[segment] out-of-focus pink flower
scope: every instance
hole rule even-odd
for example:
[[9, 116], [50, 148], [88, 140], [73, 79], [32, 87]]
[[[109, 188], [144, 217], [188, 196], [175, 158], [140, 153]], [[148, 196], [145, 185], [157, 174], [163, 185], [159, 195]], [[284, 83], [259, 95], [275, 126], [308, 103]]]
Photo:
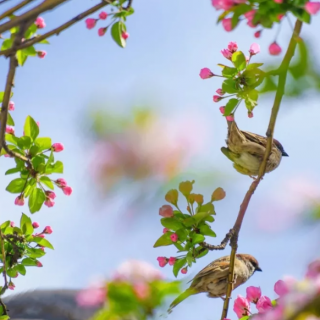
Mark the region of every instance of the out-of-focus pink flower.
[[105, 302], [106, 298], [106, 289], [104, 288], [98, 288], [92, 287], [94, 288], [88, 288], [79, 292], [76, 297], [76, 301], [79, 306], [84, 307], [91, 307], [98, 306]]
[[172, 217], [174, 216], [173, 212], [173, 208], [169, 205], [163, 205], [159, 210], [159, 215], [163, 217]]
[[42, 263], [39, 261], [37, 261], [37, 267], [43, 267]]
[[251, 118], [253, 118], [254, 115], [253, 114], [250, 110], [248, 113], [248, 117]]
[[11, 280], [8, 285], [8, 289], [13, 290], [15, 289], [15, 286], [13, 282]]
[[91, 29], [95, 27], [97, 20], [98, 19], [89, 18], [85, 20], [86, 25], [87, 29]]
[[163, 231], [163, 233], [165, 233], [169, 231], [169, 229], [168, 228], [164, 228]]
[[53, 200], [56, 198], [56, 194], [52, 191], [46, 191], [46, 196]]
[[220, 9], [227, 10], [231, 9], [234, 5], [234, 2], [236, 1], [230, 0], [211, 0], [213, 7], [217, 9], [218, 10]]
[[103, 20], [107, 19], [108, 15], [105, 11], [103, 11], [99, 13], [99, 18]]
[[133, 285], [133, 288], [134, 292], [138, 299], [143, 300], [144, 300], [150, 296], [150, 288], [148, 284], [144, 282], [140, 282]]
[[263, 30], [258, 30], [260, 31], [256, 31], [254, 34], [255, 39], [256, 38], [260, 38], [262, 31]]
[[219, 102], [222, 98], [222, 97], [215, 95], [213, 97], [213, 101], [215, 102]]
[[53, 151], [56, 152], [60, 152], [64, 150], [64, 145], [61, 143], [54, 143], [52, 146]]
[[13, 101], [9, 101], [8, 110], [10, 111], [14, 111], [15, 109], [15, 103]]
[[244, 317], [242, 316], [250, 315], [250, 304], [248, 300], [242, 296], [241, 295], [237, 295], [239, 296], [235, 299], [234, 304], [233, 310], [234, 310], [238, 317], [239, 318]]
[[256, 12], [256, 10], [253, 10], [246, 12], [244, 15], [246, 19], [251, 20], [252, 20]]
[[15, 128], [12, 126], [7, 125], [6, 128], [6, 133], [14, 135], [15, 131]]
[[214, 72], [213, 74], [212, 71], [208, 68], [203, 68], [200, 70], [200, 74], [199, 74], [201, 78], [202, 79], [206, 79], [210, 78], [214, 76]]
[[169, 265], [171, 265], [171, 266], [175, 264], [176, 260], [176, 258], [174, 257], [170, 257], [168, 261]]
[[18, 196], [17, 198], [16, 196], [15, 202], [14, 200], [15, 205], [22, 206], [24, 205], [25, 201], [23, 196]]
[[229, 32], [232, 31], [233, 27], [232, 29], [232, 19], [230, 18], [226, 18], [222, 20], [222, 25], [225, 30], [225, 31]]
[[276, 43], [278, 42], [274, 42], [270, 44], [269, 49], [269, 53], [272, 55], [278, 55], [280, 54], [282, 50], [280, 46]]
[[178, 235], [176, 233], [172, 233], [174, 234], [170, 235], [170, 239], [174, 242], [177, 242], [178, 240]]
[[42, 17], [38, 17], [35, 21], [35, 26], [36, 24], [37, 28], [41, 29], [45, 27], [46, 25], [44, 19]]
[[38, 120], [36, 123], [38, 127], [40, 126], [40, 122]]
[[187, 272], [187, 267], [183, 268], [182, 267], [181, 272], [182, 274], [186, 274]]
[[283, 3], [283, 0], [274, 0], [275, 3], [279, 3], [279, 4]]
[[12, 221], [11, 220], [10, 225], [11, 227], [15, 227], [15, 223]]
[[225, 106], [221, 106], [219, 109], [222, 114], [224, 114], [225, 110]]
[[286, 284], [283, 280], [279, 280], [275, 283], [274, 288], [275, 293], [279, 295], [280, 296], [282, 296], [288, 293], [289, 291], [289, 290]]
[[320, 276], [320, 259], [318, 259], [309, 264], [308, 269], [306, 275], [307, 278], [311, 279], [315, 279]]
[[44, 203], [48, 208], [49, 206], [49, 208], [54, 206], [55, 203], [52, 199], [48, 198], [47, 198]]
[[228, 45], [228, 50], [233, 53], [237, 51], [238, 47], [236, 42], [230, 42]]
[[46, 226], [44, 230], [43, 229], [43, 233], [47, 234], [51, 234], [53, 231], [51, 227], [52, 226]]
[[226, 58], [230, 60], [232, 58], [232, 54], [228, 49], [225, 49], [221, 50], [222, 55]]
[[39, 223], [35, 222], [33, 222], [32, 225], [34, 229], [38, 228], [40, 226]]
[[42, 59], [46, 56], [47, 52], [43, 50], [41, 50], [37, 51], [37, 53], [38, 57]]
[[59, 187], [63, 187], [67, 186], [67, 183], [65, 179], [61, 178], [60, 178], [55, 181], [58, 185]]
[[125, 32], [122, 32], [122, 35], [121, 35], [124, 40], [128, 39], [129, 37], [129, 33]]
[[62, 187], [62, 190], [65, 195], [70, 196], [72, 194], [73, 190], [70, 186], [64, 186], [66, 187]]
[[106, 27], [104, 28], [99, 28], [98, 31], [98, 35], [101, 36], [102, 36], [106, 33], [107, 29]]
[[226, 117], [227, 121], [234, 121], [234, 115], [232, 114], [227, 116]]
[[312, 2], [310, 1], [305, 4], [305, 10], [311, 15], [315, 15], [320, 9], [320, 2]]
[[222, 96], [226, 93], [220, 88], [216, 90], [216, 94], [217, 93]]
[[256, 305], [257, 309], [258, 309], [259, 313], [263, 313], [269, 310], [270, 309], [272, 309], [272, 303], [269, 297], [265, 296], [261, 296]]
[[246, 288], [246, 297], [249, 302], [257, 303], [257, 302], [261, 296], [261, 291], [260, 287], [257, 287], [251, 286]]
[[250, 47], [249, 51], [250, 55], [255, 55], [259, 53], [260, 52], [260, 48], [259, 44], [255, 43], [253, 43]]

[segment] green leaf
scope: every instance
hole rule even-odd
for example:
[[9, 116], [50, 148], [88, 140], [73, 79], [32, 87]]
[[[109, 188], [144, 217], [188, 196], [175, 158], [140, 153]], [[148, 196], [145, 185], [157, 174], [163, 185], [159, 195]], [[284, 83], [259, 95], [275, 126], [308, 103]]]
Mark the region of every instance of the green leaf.
[[31, 242], [36, 242], [38, 245], [52, 249], [54, 249], [54, 247], [52, 245], [47, 239], [39, 237], [34, 237]]
[[193, 217], [189, 217], [183, 220], [183, 224], [187, 227], [191, 227], [191, 226], [196, 224], [195, 218], [194, 220]]
[[26, 258], [21, 261], [22, 265], [27, 266], [37, 266], [37, 260], [35, 259], [30, 258]]
[[2, 224], [1, 225], [0, 227], [3, 232], [8, 226], [10, 226], [11, 221], [9, 220], [7, 221]]
[[27, 30], [25, 33], [25, 39], [29, 39], [32, 36], [37, 32], [37, 26], [34, 24], [32, 24]]
[[239, 71], [235, 68], [232, 68], [227, 66], [223, 66], [222, 75], [225, 77], [229, 78], [233, 78], [238, 72]]
[[49, 177], [43, 176], [40, 178], [40, 182], [46, 185], [46, 186], [52, 190], [54, 189], [54, 186], [51, 180], [52, 179], [47, 178]]
[[15, 268], [10, 268], [12, 269], [7, 269], [7, 273], [9, 277], [15, 277], [17, 274], [17, 270], [16, 272]]
[[28, 56], [35, 56], [37, 55], [37, 51], [35, 50], [34, 46], [32, 46], [25, 48], [24, 50], [23, 48], [23, 53]]
[[262, 63], [252, 63], [248, 65], [247, 64], [246, 70], [252, 70], [258, 68], [264, 64]]
[[13, 174], [21, 171], [20, 170], [19, 168], [11, 168], [13, 169], [8, 169], [5, 173], [5, 175]]
[[244, 54], [240, 51], [239, 51], [232, 53], [232, 61], [234, 65], [237, 69], [239, 71], [241, 71], [245, 69], [246, 67], [246, 58]]
[[249, 318], [249, 316], [245, 316], [243, 317], [242, 317], [238, 320], [248, 320]]
[[178, 190], [174, 189], [170, 189], [172, 190], [169, 190], [165, 196], [165, 200], [170, 203], [176, 205], [177, 205], [178, 199]]
[[[202, 251], [201, 252], [201, 253], [197, 255], [197, 257], [198, 259], [206, 255], [209, 251], [207, 248], [206, 250]], [[198, 248], [203, 249], [202, 247], [198, 247]]]
[[6, 188], [7, 191], [11, 193], [21, 193], [24, 189], [26, 183], [26, 179], [18, 178], [13, 180], [12, 180]]
[[26, 273], [26, 267], [25, 269], [24, 265], [20, 264], [17, 264], [16, 267], [17, 271], [22, 275], [25, 275]]
[[36, 146], [40, 149], [39, 150], [38, 152], [40, 152], [44, 150], [49, 149], [51, 148], [52, 144], [51, 138], [45, 137], [40, 137], [42, 138], [38, 138], [34, 141]]
[[194, 234], [192, 237], [192, 244], [196, 244], [199, 243], [204, 242], [205, 238], [202, 234]]
[[23, 234], [27, 235], [27, 236], [32, 234], [34, 230], [31, 219], [26, 215], [23, 212], [20, 221], [20, 227], [23, 233]]
[[247, 94], [247, 96], [245, 100], [246, 106], [249, 111], [252, 111], [257, 104], [257, 99], [258, 101], [259, 94], [257, 90], [253, 89], [254, 90], [250, 90]]
[[222, 90], [227, 93], [231, 94], [236, 93], [239, 91], [238, 86], [236, 81], [232, 79], [226, 79], [222, 84]]
[[17, 146], [18, 146], [18, 140], [20, 139], [11, 134], [5, 134], [5, 139], [6, 141], [11, 143]]
[[40, 258], [45, 255], [45, 253], [42, 249], [38, 248], [27, 248], [27, 253], [28, 257], [33, 258]]
[[239, 100], [234, 98], [233, 98], [229, 100], [226, 105], [225, 108], [224, 116], [227, 116], [231, 114], [232, 113], [239, 102]]
[[10, 113], [11, 112], [8, 112], [7, 125], [14, 126], [15, 126], [14, 120], [13, 119]]
[[50, 44], [50, 43], [47, 39], [43, 39], [45, 40], [41, 40], [40, 42], [37, 43], [42, 44]]
[[38, 155], [34, 157], [33, 157], [31, 161], [35, 170], [39, 172], [43, 172], [45, 168], [45, 160], [43, 156], [42, 155]]
[[180, 229], [175, 232], [178, 236], [180, 242], [184, 242], [186, 240], [189, 233], [188, 230], [184, 229], [186, 228], [182, 228]]
[[52, 173], [63, 173], [63, 163], [61, 161], [57, 161], [54, 165], [51, 164], [47, 166], [46, 170], [44, 171], [49, 174]]
[[38, 188], [34, 188], [29, 197], [28, 205], [31, 213], [34, 213], [40, 210], [46, 198], [46, 197], [42, 189]]
[[193, 217], [197, 222], [198, 223], [202, 220], [203, 220], [208, 216], [210, 215], [210, 212], [208, 211], [204, 212], [200, 212], [194, 215]]
[[[0, 92], [0, 103], [2, 103], [4, 95], [4, 92]], [[13, 92], [11, 92], [10, 99], [13, 95]], [[7, 124], [9, 124], [8, 122]]]
[[2, 315], [1, 317], [0, 315], [0, 320], [7, 320], [11, 318], [7, 315]]
[[302, 8], [297, 8], [292, 6], [290, 9], [294, 16], [295, 15], [301, 21], [309, 24], [311, 19], [310, 14], [309, 14]]
[[165, 227], [171, 230], [173, 230], [175, 231], [183, 227], [182, 223], [177, 219], [173, 217], [174, 218], [162, 218], [161, 220], [161, 224]]
[[193, 257], [193, 249], [190, 249], [186, 256], [186, 259], [189, 267], [191, 267], [193, 262], [195, 262], [194, 258]]
[[204, 212], [208, 212], [209, 214], [213, 214], [215, 215], [214, 205], [210, 202], [209, 202], [205, 204], [200, 207], [202, 208], [198, 209]]
[[24, 50], [18, 50], [16, 54], [16, 57], [19, 65], [22, 66], [23, 66], [28, 56], [24, 53]]
[[180, 251], [185, 251], [184, 248], [180, 243], [176, 242], [172, 244]]
[[27, 136], [34, 140], [36, 139], [39, 133], [39, 128], [34, 119], [30, 116], [29, 115], [26, 119], [24, 126], [24, 130], [25, 136]]
[[122, 33], [124, 31], [125, 31], [123, 26], [125, 25], [120, 21], [118, 21], [112, 25], [111, 32], [112, 37], [117, 44], [121, 47], [123, 48], [126, 46], [126, 42], [124, 38], [123, 40]]
[[6, 50], [10, 48], [11, 48], [13, 42], [11, 38], [7, 38], [9, 39], [5, 39], [3, 42], [1, 47], [1, 51]]
[[22, 149], [26, 150], [30, 148], [32, 141], [31, 143], [31, 138], [27, 136], [23, 136], [23, 137], [17, 139], [18, 146], [21, 150]]
[[39, 148], [35, 145], [34, 145], [30, 148], [29, 153], [29, 154], [32, 158], [33, 157], [39, 153]]
[[193, 185], [194, 181], [190, 182], [191, 181], [184, 181], [186, 182], [181, 182], [179, 185], [179, 190], [184, 196], [188, 196], [191, 192], [193, 188]]
[[36, 186], [36, 184], [31, 183], [31, 179], [32, 180], [31, 178], [27, 185], [24, 191], [24, 194], [25, 198], [29, 197], [32, 192]]
[[163, 246], [167, 246], [172, 244], [172, 240], [170, 239], [170, 235], [173, 233], [167, 232], [161, 236], [155, 243], [153, 247], [155, 248], [158, 247]]
[[200, 230], [201, 234], [208, 236], [215, 237], [216, 237], [216, 236], [215, 232], [207, 225], [205, 224], [200, 226]]
[[174, 265], [173, 268], [173, 273], [176, 278], [181, 268], [183, 268], [186, 263], [187, 263], [187, 259], [186, 258], [182, 258], [182, 259], [177, 260]]

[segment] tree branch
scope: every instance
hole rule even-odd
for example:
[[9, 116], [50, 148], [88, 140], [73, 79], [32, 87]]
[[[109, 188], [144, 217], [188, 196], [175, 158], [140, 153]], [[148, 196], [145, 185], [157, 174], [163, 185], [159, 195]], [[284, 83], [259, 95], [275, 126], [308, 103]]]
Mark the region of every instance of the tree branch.
[[26, 5], [33, 1], [34, 0], [25, 0], [15, 6], [11, 8], [2, 14], [0, 16], [0, 20], [4, 19], [4, 18], [8, 17], [12, 14]]
[[234, 230], [234, 234], [231, 239], [230, 244], [232, 248], [231, 252], [229, 273], [228, 280], [228, 285], [222, 313], [221, 320], [228, 317], [227, 316], [230, 298], [233, 287], [234, 267], [235, 257], [238, 245], [238, 238], [242, 223], [251, 198], [263, 177], [265, 173], [268, 159], [270, 155], [273, 142], [273, 136], [276, 120], [284, 92], [288, 68], [291, 60], [294, 55], [298, 39], [302, 26], [302, 22], [297, 19], [295, 26], [287, 51], [283, 60], [279, 68], [279, 80], [268, 128], [266, 133], [267, 141], [266, 151], [262, 162], [259, 169], [259, 173], [257, 179], [253, 181], [242, 202], [233, 230]]
[[228, 233], [226, 235], [224, 239], [222, 240], [220, 245], [212, 245], [205, 242], [200, 243], [200, 245], [204, 248], [212, 251], [213, 250], [224, 250], [229, 241], [234, 233], [233, 229], [230, 229]]

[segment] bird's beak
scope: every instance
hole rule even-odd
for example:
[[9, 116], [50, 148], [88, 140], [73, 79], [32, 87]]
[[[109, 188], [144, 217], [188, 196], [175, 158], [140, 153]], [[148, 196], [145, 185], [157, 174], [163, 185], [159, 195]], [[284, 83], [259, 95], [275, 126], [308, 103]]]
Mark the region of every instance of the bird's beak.
[[288, 157], [289, 155], [284, 151], [282, 151], [282, 156], [284, 156]]
[[259, 271], [262, 272], [262, 269], [260, 267], [256, 267], [255, 270], [255, 271]]

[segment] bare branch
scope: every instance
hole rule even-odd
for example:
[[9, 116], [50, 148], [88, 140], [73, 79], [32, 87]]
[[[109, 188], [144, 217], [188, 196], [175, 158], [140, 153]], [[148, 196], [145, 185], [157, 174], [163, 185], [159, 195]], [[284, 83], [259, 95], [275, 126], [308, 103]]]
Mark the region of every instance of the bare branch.
[[222, 240], [220, 245], [212, 245], [205, 242], [200, 243], [200, 245], [204, 248], [212, 251], [213, 250], [224, 250], [229, 241], [234, 233], [233, 229], [230, 229], [228, 233], [226, 235], [224, 239]]
[[8, 17], [18, 10], [22, 8], [26, 5], [32, 2], [34, 0], [25, 0], [15, 6], [11, 8], [2, 14], [0, 16], [0, 20], [5, 19], [3, 18]]

